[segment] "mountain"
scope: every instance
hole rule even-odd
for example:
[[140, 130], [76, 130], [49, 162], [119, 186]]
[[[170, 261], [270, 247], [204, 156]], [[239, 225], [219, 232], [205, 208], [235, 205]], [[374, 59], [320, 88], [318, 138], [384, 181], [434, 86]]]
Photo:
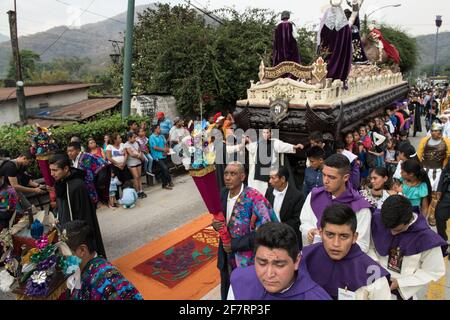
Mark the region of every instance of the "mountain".
[[9, 41], [9, 36], [8, 36], [1, 34], [0, 35], [0, 43], [7, 41]]
[[[419, 66], [424, 66], [433, 64], [434, 62], [435, 43], [436, 35], [426, 35], [424, 36], [420, 36], [415, 39], [417, 43], [420, 55]], [[438, 55], [437, 64], [443, 64], [447, 65], [450, 64], [450, 32], [439, 33]]]
[[[116, 40], [123, 41], [126, 24], [127, 12], [122, 13], [106, 20], [91, 24], [84, 25], [77, 29], [69, 29], [47, 52], [46, 49], [68, 28], [64, 26], [55, 27], [44, 32], [40, 32], [32, 35], [19, 37], [19, 46], [21, 50], [26, 49], [42, 54], [40, 59], [45, 62], [50, 61], [56, 58], [67, 58], [74, 57], [83, 58], [87, 57], [91, 59], [92, 63], [93, 69], [103, 69], [107, 67], [110, 61], [110, 56], [114, 51], [112, 45], [108, 40]], [[11, 54], [10, 42], [4, 42], [0, 44], [0, 79], [6, 77]], [[135, 22], [138, 22], [138, 14], [149, 8], [155, 8], [155, 4], [137, 6], [135, 12]]]

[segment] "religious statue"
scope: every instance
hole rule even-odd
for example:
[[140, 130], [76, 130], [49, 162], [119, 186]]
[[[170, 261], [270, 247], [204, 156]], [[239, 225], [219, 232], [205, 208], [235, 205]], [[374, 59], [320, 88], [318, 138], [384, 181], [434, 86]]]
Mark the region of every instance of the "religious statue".
[[393, 61], [397, 66], [400, 62], [400, 55], [398, 49], [388, 41], [384, 38], [382, 32], [378, 29], [372, 24], [369, 27], [370, 31], [369, 36], [369, 42], [374, 43], [378, 51], [378, 58], [377, 63], [384, 63], [389, 61]]
[[327, 9], [322, 19], [318, 35], [318, 41], [319, 53], [328, 64], [328, 72], [327, 77], [334, 80], [339, 79], [345, 82], [347, 79], [351, 69], [353, 58], [353, 50], [352, 27], [357, 17], [362, 0], [352, 0], [352, 14], [348, 20], [341, 5], [343, 0], [330, 0], [331, 7]]
[[289, 21], [290, 17], [290, 13], [288, 11], [284, 11], [281, 15], [281, 21], [277, 27], [274, 38], [273, 49], [273, 66], [276, 66], [281, 63], [285, 61], [290, 61], [298, 63], [301, 61], [297, 42], [293, 34], [293, 23]]
[[[364, 49], [361, 38], [361, 24], [359, 15], [359, 11], [351, 28], [352, 33], [353, 55], [353, 64], [365, 64], [369, 62]], [[352, 10], [347, 9], [344, 11], [347, 19], [351, 19], [352, 14]], [[348, 5], [353, 8], [353, 5], [347, 0]], [[362, 7], [363, 0], [359, 6], [359, 10]]]

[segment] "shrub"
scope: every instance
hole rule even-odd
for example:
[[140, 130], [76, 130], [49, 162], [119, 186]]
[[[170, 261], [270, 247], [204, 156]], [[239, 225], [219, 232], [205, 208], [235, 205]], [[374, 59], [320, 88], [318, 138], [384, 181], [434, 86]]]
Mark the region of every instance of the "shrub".
[[[103, 142], [103, 138], [105, 134], [111, 134], [116, 132], [125, 135], [127, 130], [127, 121], [131, 119], [138, 121], [138, 123], [145, 121], [149, 129], [151, 119], [138, 116], [132, 116], [125, 120], [121, 120], [121, 115], [117, 113], [112, 115], [108, 114], [97, 117], [100, 119], [82, 123], [74, 124], [52, 129], [52, 136], [61, 149], [65, 149], [72, 136], [78, 136], [85, 145], [87, 143], [87, 139], [91, 137], [95, 139], [100, 146]], [[12, 158], [17, 157], [20, 153], [29, 149], [30, 145], [29, 137], [27, 132], [34, 129], [32, 126], [15, 127], [13, 126], [0, 126], [0, 149], [8, 150]], [[35, 178], [40, 176], [39, 172], [36, 166], [34, 166], [28, 170]]]

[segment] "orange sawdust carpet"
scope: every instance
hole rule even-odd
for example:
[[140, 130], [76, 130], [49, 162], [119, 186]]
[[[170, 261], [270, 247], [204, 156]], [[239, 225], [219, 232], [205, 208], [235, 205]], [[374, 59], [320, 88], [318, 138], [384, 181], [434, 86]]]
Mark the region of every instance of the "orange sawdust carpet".
[[217, 260], [218, 234], [210, 227], [212, 215], [206, 214], [170, 233], [145, 245], [141, 248], [113, 262], [129, 281], [134, 284], [146, 300], [196, 300], [200, 299], [217, 286], [220, 282], [220, 275], [216, 266]]

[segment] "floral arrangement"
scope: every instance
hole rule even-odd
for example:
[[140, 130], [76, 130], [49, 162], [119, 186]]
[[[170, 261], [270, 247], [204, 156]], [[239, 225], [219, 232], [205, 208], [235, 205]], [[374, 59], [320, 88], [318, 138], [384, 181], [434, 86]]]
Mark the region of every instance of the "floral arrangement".
[[48, 128], [38, 126], [32, 131], [27, 132], [30, 137], [32, 147], [32, 151], [36, 156], [40, 156], [47, 155], [48, 153], [57, 149], [57, 147], [54, 141], [51, 137], [52, 133]]
[[46, 235], [42, 235], [39, 239], [35, 241], [35, 247], [30, 254], [22, 259], [24, 276], [22, 277], [21, 282], [26, 282], [25, 295], [32, 297], [35, 296], [47, 296], [49, 293], [49, 284], [52, 276], [55, 272], [57, 267], [62, 268], [65, 259], [57, 252], [57, 246], [51, 243]]
[[187, 170], [199, 170], [207, 168], [215, 163], [215, 155], [213, 143], [212, 139], [210, 137], [210, 133], [207, 131], [205, 129], [201, 122], [195, 124], [190, 136], [186, 136], [181, 142], [183, 149], [184, 160], [183, 163]]

